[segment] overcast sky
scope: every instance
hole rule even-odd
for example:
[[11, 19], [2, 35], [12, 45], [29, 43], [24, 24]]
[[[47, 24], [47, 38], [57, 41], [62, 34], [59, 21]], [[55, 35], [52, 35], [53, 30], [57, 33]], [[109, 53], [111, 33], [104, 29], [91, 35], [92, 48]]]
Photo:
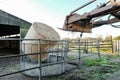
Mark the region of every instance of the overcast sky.
[[[56, 28], [62, 28], [64, 23], [65, 16], [67, 15], [73, 10], [91, 0], [0, 0], [0, 9], [16, 16], [32, 23], [35, 22], [41, 22], [53, 27], [56, 31], [60, 34], [61, 38], [69, 37], [72, 38], [79, 37], [79, 34], [81, 33], [74, 33], [62, 31]], [[112, 36], [120, 35], [120, 31], [119, 31], [120, 29], [117, 29], [112, 27], [108, 25], [107, 25], [97, 28], [92, 29], [92, 33], [89, 33], [83, 34], [83, 37], [88, 37], [86, 36], [95, 37], [98, 35], [108, 36], [109, 35], [114, 35]], [[107, 2], [108, 0], [98, 0], [94, 3], [93, 3], [87, 7], [82, 9], [76, 13], [82, 14], [86, 12], [88, 12], [95, 8], [98, 5], [96, 4], [103, 3], [105, 1]]]

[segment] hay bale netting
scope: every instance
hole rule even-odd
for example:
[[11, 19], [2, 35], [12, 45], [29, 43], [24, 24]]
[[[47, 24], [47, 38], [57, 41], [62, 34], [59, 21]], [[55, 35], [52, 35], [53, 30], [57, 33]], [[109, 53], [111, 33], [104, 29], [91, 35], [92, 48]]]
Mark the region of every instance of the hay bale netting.
[[[51, 40], [59, 40], [60, 38], [59, 34], [51, 27], [45, 24], [37, 22], [35, 22], [35, 24], [34, 22], [28, 31], [25, 37], [25, 39], [36, 39]], [[25, 44], [23, 49], [23, 45], [22, 48], [22, 52], [23, 50], [25, 54], [36, 53], [38, 53], [39, 49], [38, 51], [38, 47], [39, 41], [31, 40], [26, 40], [21, 43], [24, 44]], [[44, 40], [43, 42], [40, 43], [42, 43], [41, 48], [41, 52], [45, 52], [49, 46], [49, 49], [54, 47], [56, 43], [57, 42], [52, 42], [51, 41], [52, 45], [50, 45], [46, 43], [45, 42]], [[43, 61], [49, 56], [47, 55], [49, 54], [45, 53], [41, 55], [41, 60]], [[38, 58], [38, 55], [30, 55], [32, 56], [28, 56], [33, 60], [36, 60], [37, 62]], [[31, 47], [32, 44], [32, 49]]]

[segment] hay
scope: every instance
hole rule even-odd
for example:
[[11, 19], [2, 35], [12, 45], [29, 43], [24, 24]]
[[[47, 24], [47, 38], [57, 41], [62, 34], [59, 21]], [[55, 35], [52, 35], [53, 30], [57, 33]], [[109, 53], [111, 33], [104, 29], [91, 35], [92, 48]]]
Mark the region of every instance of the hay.
[[[59, 34], [51, 27], [45, 24], [37, 22], [33, 23], [33, 24], [30, 28], [25, 37], [25, 39], [36, 39], [51, 40], [59, 40], [60, 38]], [[25, 54], [29, 54], [31, 53], [35, 54], [33, 53], [38, 53], [40, 49], [38, 49], [39, 47], [39, 41], [33, 40], [26, 40], [21, 43], [26, 45], [22, 45], [22, 49]], [[41, 44], [42, 44], [41, 47], [41, 52], [45, 52], [50, 49], [54, 47], [56, 44], [56, 42], [52, 42], [48, 43], [47, 41], [42, 41]], [[48, 54], [46, 53], [42, 53], [41, 58], [42, 62], [43, 61], [48, 57]], [[34, 55], [30, 56], [31, 59], [34, 60], [38, 60], [38, 55]]]

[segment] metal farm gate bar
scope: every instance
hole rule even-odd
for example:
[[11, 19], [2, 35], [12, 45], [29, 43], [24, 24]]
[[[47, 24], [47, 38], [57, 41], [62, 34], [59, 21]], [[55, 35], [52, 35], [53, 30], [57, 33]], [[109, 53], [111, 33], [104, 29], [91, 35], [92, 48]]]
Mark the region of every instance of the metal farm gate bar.
[[[21, 75], [21, 73], [28, 76], [32, 76], [30, 78], [34, 77], [38, 77], [40, 79], [38, 80], [42, 80], [42, 77], [45, 76], [49, 76], [58, 74], [62, 74], [64, 72], [68, 70], [70, 70], [76, 67], [78, 67], [82, 64], [80, 62], [82, 58], [84, 58], [89, 57], [97, 54], [90, 52], [86, 54], [87, 53], [81, 52], [83, 51], [83, 47], [82, 49], [81, 44], [82, 44], [80, 40], [72, 41], [74, 40], [68, 40], [70, 41], [63, 40], [53, 41], [49, 40], [33, 39], [25, 39], [7, 38], [1, 38], [0, 41], [10, 40], [15, 41], [13, 40], [18, 40], [20, 43], [20, 54], [8, 55], [0, 56], [0, 79], [4, 80], [3, 79], [4, 77], [8, 77], [8, 79], [10, 79], [9, 77], [10, 75], [14, 75], [20, 73]], [[97, 57], [100, 59], [99, 45], [98, 47], [97, 46], [98, 52]], [[44, 60], [42, 60], [42, 59], [44, 55], [42, 54], [46, 54], [47, 56], [48, 57]], [[49, 45], [46, 47], [46, 51], [44, 51], [41, 49], [45, 46], [43, 45]], [[35, 48], [37, 52], [32, 51], [34, 47], [33, 46], [37, 47]], [[56, 45], [52, 48], [49, 47], [53, 45]], [[27, 49], [29, 49], [28, 53], [27, 50]], [[17, 77], [19, 76], [15, 76], [13, 77]], [[95, 43], [94, 48], [96, 45]], [[100, 44], [96, 44], [98, 45]], [[5, 64], [6, 62], [6, 66]]]

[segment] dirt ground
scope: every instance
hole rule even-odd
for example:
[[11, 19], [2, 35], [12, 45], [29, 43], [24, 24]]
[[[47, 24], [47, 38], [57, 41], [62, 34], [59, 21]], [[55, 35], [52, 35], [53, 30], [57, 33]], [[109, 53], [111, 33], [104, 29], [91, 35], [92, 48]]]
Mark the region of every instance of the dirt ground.
[[35, 78], [23, 75], [24, 74], [19, 73], [19, 74], [10, 75], [5, 77], [0, 78], [0, 80], [38, 80], [38, 78]]
[[109, 76], [107, 80], [120, 80], [120, 71], [116, 72], [114, 74], [110, 75], [110, 78]]
[[[20, 70], [20, 59], [18, 58], [14, 58], [10, 59], [0, 59], [0, 74], [11, 72], [13, 71]], [[35, 78], [27, 76], [26, 76], [21, 73], [17, 74], [11, 75], [5, 77], [1, 77], [0, 80], [38, 80], [38, 78], [34, 77]], [[120, 71], [116, 72], [110, 75], [107, 80], [120, 80]], [[120, 63], [120, 58], [111, 58], [110, 60], [114, 62]], [[98, 58], [98, 55], [96, 54], [90, 57], [88, 58]], [[84, 54], [80, 56], [83, 57], [87, 55], [93, 55], [91, 54]], [[76, 62], [77, 65], [78, 63], [78, 61], [74, 61]], [[74, 79], [77, 80], [79, 80], [79, 78]], [[67, 80], [71, 80], [72, 78], [71, 79], [67, 79]], [[83, 63], [85, 62], [83, 61], [82, 61]], [[74, 54], [73, 52], [72, 55]], [[16, 68], [11, 68], [14, 67]]]
[[[109, 76], [107, 80], [120, 80], [120, 71], [116, 72]], [[117, 59], [111, 59], [111, 61], [115, 62], [119, 64], [120, 64], [120, 58], [115, 58]]]

